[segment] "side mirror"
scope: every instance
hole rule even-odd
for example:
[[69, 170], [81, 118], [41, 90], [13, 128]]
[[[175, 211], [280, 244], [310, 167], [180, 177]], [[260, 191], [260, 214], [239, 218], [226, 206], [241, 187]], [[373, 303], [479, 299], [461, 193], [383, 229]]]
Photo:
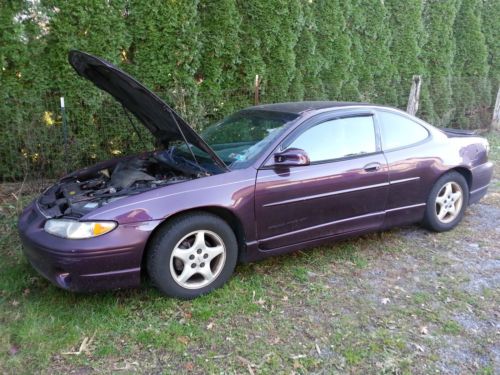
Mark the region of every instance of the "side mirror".
[[310, 164], [310, 160], [308, 155], [304, 150], [296, 148], [291, 148], [274, 154], [274, 166], [277, 167], [284, 166], [282, 167], [299, 166], [305, 166]]

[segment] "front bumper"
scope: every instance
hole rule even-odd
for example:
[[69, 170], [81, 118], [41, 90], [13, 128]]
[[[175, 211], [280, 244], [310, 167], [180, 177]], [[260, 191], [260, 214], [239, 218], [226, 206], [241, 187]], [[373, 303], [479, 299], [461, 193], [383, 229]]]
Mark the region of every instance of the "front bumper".
[[43, 228], [46, 219], [33, 202], [21, 214], [18, 225], [24, 253], [34, 268], [43, 276], [57, 286], [72, 291], [89, 292], [140, 286], [140, 278], [142, 257], [147, 240], [154, 228], [158, 225], [160, 221], [150, 221], [118, 225], [116, 229], [111, 232], [99, 237], [79, 240], [73, 240], [56, 237], [45, 232]]

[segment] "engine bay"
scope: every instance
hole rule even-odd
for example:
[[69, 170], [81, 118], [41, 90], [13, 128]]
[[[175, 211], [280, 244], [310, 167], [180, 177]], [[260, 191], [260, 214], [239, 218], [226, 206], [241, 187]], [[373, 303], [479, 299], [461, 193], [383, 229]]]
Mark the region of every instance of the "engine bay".
[[210, 175], [212, 174], [199, 165], [181, 157], [173, 157], [173, 150], [158, 151], [139, 156], [124, 158], [112, 166], [81, 175], [77, 173], [71, 174], [46, 190], [37, 201], [38, 206], [45, 216], [52, 218], [66, 217], [71, 218], [79, 218], [93, 210], [124, 197], [137, 194], [156, 188]]

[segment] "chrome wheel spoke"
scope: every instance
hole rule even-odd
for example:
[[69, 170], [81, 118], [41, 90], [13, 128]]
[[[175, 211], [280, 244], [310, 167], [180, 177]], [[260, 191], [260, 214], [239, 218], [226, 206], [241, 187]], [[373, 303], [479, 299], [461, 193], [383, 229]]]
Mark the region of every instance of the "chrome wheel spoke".
[[447, 196], [451, 195], [452, 191], [452, 183], [450, 182], [445, 185], [445, 188], [444, 195]]
[[199, 269], [198, 272], [201, 276], [202, 275], [205, 280], [209, 282], [213, 280], [215, 276], [210, 267], [210, 265], [206, 265], [205, 267]]
[[444, 208], [444, 206], [441, 206], [441, 208], [438, 214], [439, 215], [437, 215], [440, 220], [443, 220], [447, 213], [448, 212], [447, 209]]
[[456, 209], [454, 205], [451, 205], [448, 209], [448, 213], [453, 216], [455, 216], [456, 212]]
[[203, 231], [198, 231], [195, 236], [195, 240], [192, 247], [195, 250], [200, 249], [204, 250], [206, 247], [205, 236], [205, 232]]
[[452, 201], [455, 202], [456, 202], [462, 198], [462, 195], [460, 191], [457, 192], [452, 194], [451, 197]]
[[177, 277], [178, 282], [183, 283], [187, 282], [196, 272], [197, 271], [186, 264], [185, 264], [184, 268], [180, 275]]
[[224, 247], [222, 246], [217, 246], [213, 247], [208, 247], [206, 248], [206, 252], [208, 255], [207, 261], [209, 261], [213, 259], [218, 256], [224, 252]]
[[193, 252], [189, 250], [191, 249], [183, 249], [176, 247], [173, 252], [172, 255], [174, 257], [179, 259], [183, 261], [184, 265], [186, 265], [189, 261], [189, 257], [192, 253]]
[[446, 197], [445, 195], [441, 195], [443, 196], [438, 196], [436, 199], [436, 203], [440, 205], [441, 207], [444, 204]]

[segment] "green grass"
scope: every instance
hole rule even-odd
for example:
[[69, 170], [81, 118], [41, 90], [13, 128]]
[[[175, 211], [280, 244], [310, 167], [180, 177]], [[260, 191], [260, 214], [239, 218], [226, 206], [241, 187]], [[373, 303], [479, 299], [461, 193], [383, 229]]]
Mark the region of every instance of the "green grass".
[[461, 332], [461, 328], [459, 324], [454, 321], [450, 320], [443, 323], [442, 329], [444, 333], [453, 335], [457, 335]]
[[[125, 368], [124, 372], [207, 373], [250, 373], [287, 373], [330, 372], [349, 373], [431, 373], [448, 365], [450, 340], [455, 340], [473, 353], [481, 353], [481, 367], [472, 367], [479, 357], [461, 365], [464, 373], [490, 374], [496, 366], [492, 348], [497, 339], [494, 330], [486, 328], [474, 333], [450, 317], [468, 316], [481, 327], [489, 327], [500, 300], [493, 283], [494, 275], [489, 270], [471, 272], [471, 267], [499, 256], [498, 234], [481, 227], [470, 214], [458, 230], [438, 235], [414, 228], [393, 230], [380, 234], [373, 234], [311, 250], [306, 250], [256, 263], [238, 266], [234, 277], [221, 289], [192, 301], [180, 301], [164, 297], [147, 284], [139, 289], [88, 295], [72, 294], [53, 287], [34, 271], [22, 255], [16, 229], [18, 209], [30, 199], [27, 195], [19, 205], [9, 193], [0, 196], [0, 371], [13, 374], [85, 372], [87, 368], [100, 373]], [[500, 159], [500, 136], [491, 134], [492, 157], [497, 163]], [[86, 351], [78, 355], [66, 353], [78, 351], [84, 338], [92, 339]], [[479, 291], [466, 287], [482, 276], [485, 281]], [[469, 242], [481, 243], [481, 248], [474, 252], [465, 251]], [[500, 202], [487, 198], [488, 203], [500, 208]], [[500, 187], [493, 184], [492, 192], [498, 194]]]

